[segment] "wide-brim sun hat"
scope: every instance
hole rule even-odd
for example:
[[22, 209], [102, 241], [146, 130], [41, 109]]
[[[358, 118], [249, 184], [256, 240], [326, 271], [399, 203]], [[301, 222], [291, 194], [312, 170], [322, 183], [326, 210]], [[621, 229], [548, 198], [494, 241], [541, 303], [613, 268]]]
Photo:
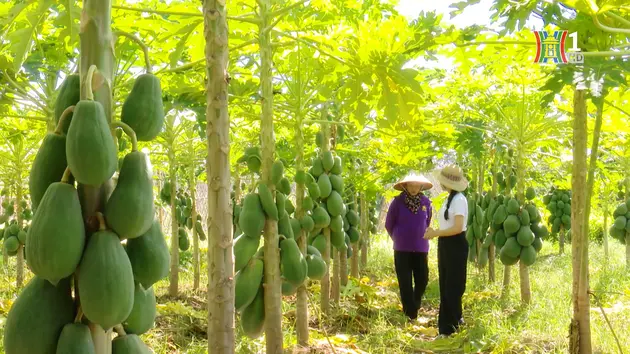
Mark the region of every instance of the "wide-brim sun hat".
[[469, 182], [464, 175], [463, 170], [459, 166], [455, 165], [450, 165], [440, 169], [436, 170], [434, 173], [435, 178], [444, 186], [456, 191], [461, 192], [465, 190], [468, 186]]
[[432, 188], [433, 184], [428, 179], [421, 175], [413, 173], [410, 173], [401, 180], [395, 184], [393, 188], [396, 190], [402, 191], [407, 183], [415, 183], [421, 185], [422, 190], [427, 190]]

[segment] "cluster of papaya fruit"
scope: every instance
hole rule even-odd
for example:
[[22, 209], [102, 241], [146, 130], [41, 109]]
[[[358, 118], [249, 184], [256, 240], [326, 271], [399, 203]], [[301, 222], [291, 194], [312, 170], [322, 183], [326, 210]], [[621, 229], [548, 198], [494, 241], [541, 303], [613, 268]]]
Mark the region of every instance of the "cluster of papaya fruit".
[[[0, 224], [7, 222], [10, 218], [16, 216], [15, 213], [16, 208], [15, 207], [16, 203], [15, 200], [10, 200], [6, 199], [2, 202], [2, 206], [4, 213], [0, 217]], [[33, 215], [33, 211], [30, 207], [28, 201], [28, 196], [23, 196], [23, 199], [19, 201], [21, 213], [20, 214], [21, 219], [26, 221], [30, 221]], [[7, 190], [4, 188], [3, 192]]]
[[622, 203], [617, 206], [613, 213], [614, 221], [613, 225], [610, 227], [609, 232], [611, 236], [619, 241], [624, 245], [627, 241], [627, 235], [630, 234], [630, 199]]
[[[21, 245], [25, 245], [27, 232], [28, 232], [29, 225], [25, 225], [21, 230], [17, 220], [14, 219], [10, 222], [5, 224], [4, 229], [0, 230], [2, 237], [3, 235], [3, 246], [9, 256], [16, 256], [18, 252]], [[26, 254], [24, 248], [23, 250], [24, 254]]]
[[[92, 78], [96, 71], [94, 64], [89, 69], [83, 83], [79, 75], [69, 75], [62, 84], [55, 106], [57, 128], [45, 136], [30, 172], [29, 187], [33, 205], [36, 211], [26, 237], [26, 261], [34, 276], [19, 295], [7, 316], [4, 333], [4, 349], [7, 354], [42, 353], [94, 353], [96, 349], [87, 323], [94, 323], [106, 330], [115, 329], [118, 335], [112, 342], [112, 353], [147, 353], [151, 352], [138, 336], [152, 328], [156, 314], [153, 284], [168, 274], [169, 252], [154, 211], [152, 169], [148, 156], [137, 149], [137, 140], [152, 141], [162, 128], [164, 117], [159, 79], [149, 73], [139, 76], [122, 106], [121, 122], [109, 123], [103, 105], [94, 99], [92, 90], [88, 88], [86, 99], [80, 97], [81, 86], [92, 88]], [[112, 128], [122, 128], [132, 141], [131, 152], [125, 155], [113, 191], [110, 183], [118, 165], [117, 150]], [[99, 196], [96, 204], [88, 196]], [[94, 214], [88, 207], [97, 207]]]
[[[344, 191], [344, 181], [341, 175], [343, 171], [343, 162], [340, 156], [334, 154], [330, 151], [322, 151], [319, 156], [314, 157], [309, 172], [303, 172], [303, 178], [296, 175], [296, 183], [302, 183], [307, 187], [308, 195], [304, 200], [303, 209], [311, 213], [315, 224], [310, 233], [308, 243], [316, 248], [323, 254], [326, 249], [326, 238], [324, 232], [327, 228], [330, 235], [330, 245], [349, 258], [352, 253], [351, 244], [359, 241], [360, 235], [358, 228], [360, 220], [353, 203], [345, 204], [342, 195]], [[318, 203], [310, 203], [311, 199]]]
[[181, 251], [185, 251], [189, 249], [190, 244], [190, 240], [187, 229], [191, 231], [194, 226], [200, 241], [206, 241], [206, 235], [203, 229], [202, 222], [202, 217], [198, 214], [196, 215], [196, 219], [193, 223], [192, 216], [192, 210], [193, 206], [191, 197], [186, 193], [179, 190], [175, 199], [176, 205], [176, 216], [178, 223], [178, 237], [179, 247]]
[[[312, 271], [316, 268], [310, 270], [307, 259], [300, 250], [296, 241], [301, 235], [301, 226], [299, 221], [290, 215], [294, 213], [295, 208], [287, 196], [291, 193], [291, 187], [288, 178], [284, 176], [284, 163], [277, 159], [272, 166], [270, 176], [270, 182], [275, 189], [275, 199], [269, 185], [262, 181], [257, 181], [257, 192], [252, 191], [245, 196], [238, 213], [235, 217], [238, 224], [238, 229], [243, 233], [235, 239], [234, 247], [235, 269], [235, 310], [241, 313], [241, 325], [245, 334], [255, 339], [262, 334], [265, 316], [264, 311], [264, 290], [262, 284], [264, 271], [263, 248], [259, 248], [262, 234], [267, 219], [276, 220], [278, 227], [280, 254], [280, 269], [284, 288], [295, 289], [304, 283], [309, 275], [314, 278]], [[245, 151], [258, 150], [255, 148], [250, 148]]]
[[618, 187], [617, 194], [617, 200], [620, 201], [625, 201], [626, 199], [626, 180], [621, 180], [623, 181], [618, 182], [617, 187]]
[[555, 188], [553, 186], [549, 193], [543, 197], [543, 202], [550, 213], [548, 220], [548, 224], [551, 225], [551, 233], [555, 234], [559, 233], [563, 229], [567, 231], [571, 229], [571, 191]]
[[513, 168], [507, 175], [507, 176], [502, 172], [498, 172], [497, 175], [497, 183], [499, 187], [499, 190], [502, 194], [506, 189], [510, 191], [515, 187], [517, 182], [517, 177], [516, 172]]
[[[5, 200], [2, 202], [2, 206], [5, 212], [0, 216], [0, 223], [4, 224], [2, 229], [0, 229], [0, 236], [3, 240], [3, 246], [9, 256], [15, 256], [19, 253], [19, 248], [25, 244], [27, 232], [29, 227], [28, 221], [32, 218], [32, 213], [29, 207], [26, 199], [20, 201], [21, 217], [22, 224], [21, 226], [17, 218], [15, 218], [15, 200]], [[5, 194], [6, 189], [1, 193]], [[22, 250], [25, 255], [25, 251], [23, 248]]]
[[476, 192], [468, 196], [467, 195], [468, 209], [467, 227], [466, 238], [469, 246], [468, 259], [469, 262], [477, 262], [482, 268], [488, 263], [488, 251], [489, 247], [492, 243], [493, 239], [488, 233], [488, 229], [491, 221], [487, 216], [486, 212], [490, 204], [494, 201], [491, 197], [490, 193], [480, 194]]
[[521, 205], [517, 199], [500, 195], [490, 201], [485, 215], [490, 225], [490, 236], [496, 247], [501, 262], [506, 265], [513, 265], [520, 261], [529, 266], [535, 263], [538, 252], [542, 249], [543, 243], [542, 239], [548, 235], [548, 228], [541, 223], [542, 216], [532, 201], [536, 195], [531, 186], [524, 195], [529, 201]]

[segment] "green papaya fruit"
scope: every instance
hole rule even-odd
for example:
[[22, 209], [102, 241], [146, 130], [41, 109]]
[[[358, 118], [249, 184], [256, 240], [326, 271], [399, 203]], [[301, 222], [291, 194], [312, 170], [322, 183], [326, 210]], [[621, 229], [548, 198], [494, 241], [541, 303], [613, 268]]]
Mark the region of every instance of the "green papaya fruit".
[[[47, 133], [42, 142], [33, 162], [29, 175], [29, 190], [31, 197], [33, 208], [37, 209], [42, 198], [50, 184], [61, 180], [67, 166], [66, 153], [66, 136], [61, 134], [53, 133]], [[68, 182], [73, 183], [73, 178]]]
[[355, 227], [351, 226], [347, 232], [348, 235], [350, 239], [351, 243], [356, 243], [360, 238], [360, 233]]
[[278, 209], [276, 205], [272, 194], [266, 183], [260, 182], [258, 185], [258, 194], [264, 211], [267, 217], [273, 220], [278, 220], [279, 216]]
[[133, 275], [135, 281], [140, 283], [143, 287], [148, 288], [168, 275], [170, 262], [170, 253], [158, 219], [155, 218], [149, 230], [139, 237], [127, 240], [126, 252], [132, 267]]
[[118, 336], [112, 340], [112, 347], [111, 354], [151, 354], [153, 353], [146, 345], [137, 335], [133, 334], [126, 334], [128, 335]]
[[96, 354], [95, 349], [90, 330], [88, 326], [82, 323], [69, 323], [64, 326], [61, 332], [57, 345], [56, 354]]
[[302, 230], [301, 225], [299, 220], [295, 218], [290, 218], [290, 224], [293, 232], [294, 238], [299, 239], [302, 235]]
[[349, 210], [346, 216], [351, 226], [358, 226], [360, 222], [360, 219], [358, 215], [354, 210]]
[[126, 320], [122, 323], [125, 332], [138, 335], [144, 334], [153, 327], [156, 315], [156, 300], [153, 287], [150, 287], [145, 290], [140, 283], [135, 283], [134, 300], [132, 310]]
[[17, 254], [18, 248], [19, 250], [20, 243], [17, 237], [15, 236], [9, 236], [8, 238], [4, 239], [4, 243], [3, 245], [7, 252], [9, 253], [13, 253]]
[[528, 200], [533, 200], [536, 196], [536, 195], [535, 191], [533, 187], [528, 187], [526, 191], [525, 195]]
[[284, 173], [284, 165], [281, 161], [277, 160], [273, 163], [271, 170], [271, 182], [276, 186], [280, 185], [280, 183], [283, 177]]
[[280, 242], [280, 251], [282, 274], [285, 279], [295, 286], [300, 286], [304, 281], [307, 275], [301, 265], [301, 263], [304, 257], [295, 240], [287, 238]]
[[291, 194], [291, 184], [288, 178], [284, 177], [282, 177], [279, 184], [278, 185], [278, 190], [284, 194], [287, 195]]
[[321, 257], [322, 257], [322, 255], [319, 251], [318, 249], [311, 245], [307, 245], [307, 254], [310, 255], [315, 255]]
[[313, 177], [317, 178], [322, 174], [324, 173], [324, 169], [322, 164], [322, 160], [318, 158], [314, 158], [313, 160], [312, 167], [311, 171], [310, 171], [313, 176]]
[[330, 215], [334, 217], [336, 216], [340, 216], [342, 213], [344, 205], [343, 200], [340, 194], [336, 191], [332, 191], [328, 197], [326, 201], [327, 210], [329, 211]]
[[242, 310], [252, 303], [256, 296], [258, 290], [262, 283], [264, 266], [262, 258], [254, 257], [248, 263], [245, 267], [235, 274], [234, 278], [235, 288], [235, 308], [237, 312], [242, 312]]
[[153, 197], [152, 167], [147, 155], [140, 151], [133, 151], [125, 156], [119, 175], [117, 183], [105, 207], [104, 216], [110, 228], [123, 239], [129, 239], [141, 236], [150, 228], [154, 220], [155, 211]]
[[331, 229], [330, 237], [331, 245], [338, 249], [340, 249], [344, 247], [345, 237], [345, 232], [336, 232], [332, 230]]
[[55, 354], [59, 337], [65, 325], [72, 323], [75, 315], [75, 308], [73, 299], [71, 295], [70, 278], [60, 280], [55, 287], [48, 281], [35, 275], [27, 284], [13, 303], [7, 315], [4, 325], [4, 352], [8, 354]]
[[294, 181], [299, 185], [303, 185], [307, 182], [307, 178], [306, 173], [304, 170], [297, 170], [295, 174]]
[[99, 186], [112, 177], [116, 170], [118, 160], [116, 147], [102, 105], [96, 101], [82, 100], [75, 106], [74, 115], [67, 134], [66, 143], [66, 153], [68, 165], [75, 179], [80, 183], [92, 186]]
[[324, 151], [322, 155], [322, 166], [326, 172], [327, 172], [331, 171], [334, 166], [334, 156], [332, 152], [330, 151]]
[[[65, 78], [60, 87], [55, 101], [54, 110], [54, 123], [57, 127], [62, 114], [68, 107], [76, 105], [80, 100], [80, 74], [70, 74]], [[61, 127], [64, 134], [66, 134], [72, 119], [72, 113], [70, 113], [64, 120]]]
[[185, 237], [181, 237], [178, 239], [179, 249], [182, 251], [186, 251], [189, 249], [190, 245], [190, 241], [187, 235]]
[[243, 201], [243, 207], [239, 219], [239, 223], [238, 225], [244, 233], [253, 238], [260, 237], [265, 224], [265, 216], [259, 195], [255, 193], [251, 193], [246, 195]]
[[505, 244], [504, 245], [501, 250], [501, 253], [504, 253], [511, 258], [518, 258], [520, 254], [521, 250], [521, 246], [518, 242], [516, 237], [508, 237]]
[[315, 227], [323, 228], [328, 226], [330, 223], [331, 219], [329, 214], [327, 210], [325, 209], [320, 205], [313, 210], [312, 217], [315, 223]]
[[331, 174], [329, 177], [332, 188], [333, 191], [337, 191], [341, 195], [344, 191], [344, 184], [342, 176]]
[[313, 199], [309, 196], [305, 196], [302, 202], [302, 207], [303, 211], [307, 212], [312, 210], [314, 208], [314, 204]]
[[84, 315], [92, 322], [100, 325], [103, 329], [107, 330], [118, 324], [122, 323], [130, 314], [133, 306], [134, 298], [134, 277], [131, 263], [125, 251], [120, 242], [119, 236], [109, 230], [99, 230], [90, 237], [79, 267], [78, 277], [79, 287], [79, 294]]
[[18, 233], [17, 238], [21, 244], [25, 244], [26, 240], [27, 232], [24, 230], [20, 230]]
[[162, 94], [160, 80], [154, 75], [147, 73], [139, 76], [135, 81], [132, 89], [123, 104], [121, 112], [121, 121], [131, 127], [135, 131], [138, 141], [152, 141], [160, 132], [164, 124], [164, 110], [162, 100]]
[[289, 296], [294, 295], [297, 291], [297, 287], [295, 286], [291, 283], [284, 279], [282, 279], [282, 285], [281, 292], [283, 296]]
[[205, 241], [207, 237], [206, 236], [204, 229], [201, 222], [200, 221], [196, 221], [195, 224], [195, 229], [201, 241]]
[[249, 156], [247, 159], [247, 166], [250, 173], [260, 173], [260, 170], [262, 166], [262, 158], [258, 156]]
[[530, 226], [521, 226], [521, 227], [518, 232], [516, 237], [519, 244], [524, 247], [530, 246], [534, 241], [535, 237], [534, 233], [531, 230]]
[[312, 246], [318, 250], [320, 254], [324, 254], [325, 253], [326, 245], [326, 239], [324, 235], [320, 234], [315, 237], [314, 237], [312, 242]]
[[342, 174], [343, 170], [343, 167], [342, 160], [339, 156], [335, 156], [334, 159], [334, 163], [333, 167], [330, 172], [332, 173], [330, 174], [336, 175], [338, 176]]
[[286, 209], [286, 203], [287, 199], [285, 195], [282, 193], [278, 191], [276, 191], [276, 199], [275, 203], [277, 208], [278, 216], [279, 217], [285, 213]]
[[37, 210], [27, 234], [26, 245], [26, 256], [27, 264], [34, 274], [55, 284], [61, 279], [69, 276], [74, 273], [81, 260], [86, 240], [84, 224], [78, 193], [72, 184], [56, 182], [51, 184], [42, 198], [40, 206]]
[[317, 182], [309, 182], [307, 185], [308, 193], [310, 198], [315, 199], [315, 200], [320, 198], [321, 196], [321, 192], [319, 186]]
[[250, 338], [254, 339], [260, 337], [263, 332], [265, 320], [264, 293], [264, 287], [259, 287], [258, 291], [253, 301], [246, 307], [244, 309], [241, 316], [241, 326], [245, 334]]
[[319, 256], [314, 254], [312, 255], [307, 255], [306, 259], [308, 266], [308, 278], [315, 280], [321, 280], [327, 272], [327, 266], [324, 260]]
[[285, 212], [280, 218], [278, 222], [278, 234], [283, 235], [288, 238], [294, 238], [295, 236], [293, 232], [293, 228], [292, 228], [289, 215]]
[[323, 174], [319, 176], [317, 183], [320, 193], [320, 197], [324, 199], [329, 197], [328, 196], [331, 194], [332, 190], [332, 184], [331, 184], [329, 176], [327, 174]]
[[253, 238], [246, 235], [242, 234], [234, 240], [233, 252], [234, 254], [234, 271], [237, 272], [244, 268], [249, 262], [256, 253], [260, 246], [260, 237]]
[[315, 226], [313, 219], [308, 215], [304, 215], [300, 220], [300, 222], [301, 228], [309, 232], [313, 230]]
[[285, 210], [288, 215], [292, 214], [295, 212], [295, 208], [290, 199], [286, 199], [285, 204]]

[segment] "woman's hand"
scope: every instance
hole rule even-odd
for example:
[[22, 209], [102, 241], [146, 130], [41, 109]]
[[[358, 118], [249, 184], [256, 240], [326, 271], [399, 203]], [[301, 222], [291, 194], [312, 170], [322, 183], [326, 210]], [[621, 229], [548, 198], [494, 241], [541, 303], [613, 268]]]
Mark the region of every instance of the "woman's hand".
[[424, 239], [430, 240], [434, 238], [439, 236], [439, 232], [430, 227], [425, 231]]

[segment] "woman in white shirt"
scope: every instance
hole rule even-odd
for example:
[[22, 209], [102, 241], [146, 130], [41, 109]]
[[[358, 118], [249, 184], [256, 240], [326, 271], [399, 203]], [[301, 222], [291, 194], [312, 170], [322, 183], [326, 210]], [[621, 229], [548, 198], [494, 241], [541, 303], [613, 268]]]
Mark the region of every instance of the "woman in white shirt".
[[468, 187], [468, 182], [460, 168], [456, 166], [448, 166], [437, 171], [435, 175], [444, 190], [449, 192], [448, 199], [442, 206], [438, 213], [439, 229], [435, 230], [430, 227], [425, 234], [425, 238], [430, 239], [438, 237], [438, 265], [440, 296], [440, 304], [438, 320], [439, 335], [446, 336], [453, 334], [463, 321], [462, 306], [462, 297], [465, 291], [467, 270], [468, 244], [465, 237], [468, 215], [467, 199], [462, 192]]

